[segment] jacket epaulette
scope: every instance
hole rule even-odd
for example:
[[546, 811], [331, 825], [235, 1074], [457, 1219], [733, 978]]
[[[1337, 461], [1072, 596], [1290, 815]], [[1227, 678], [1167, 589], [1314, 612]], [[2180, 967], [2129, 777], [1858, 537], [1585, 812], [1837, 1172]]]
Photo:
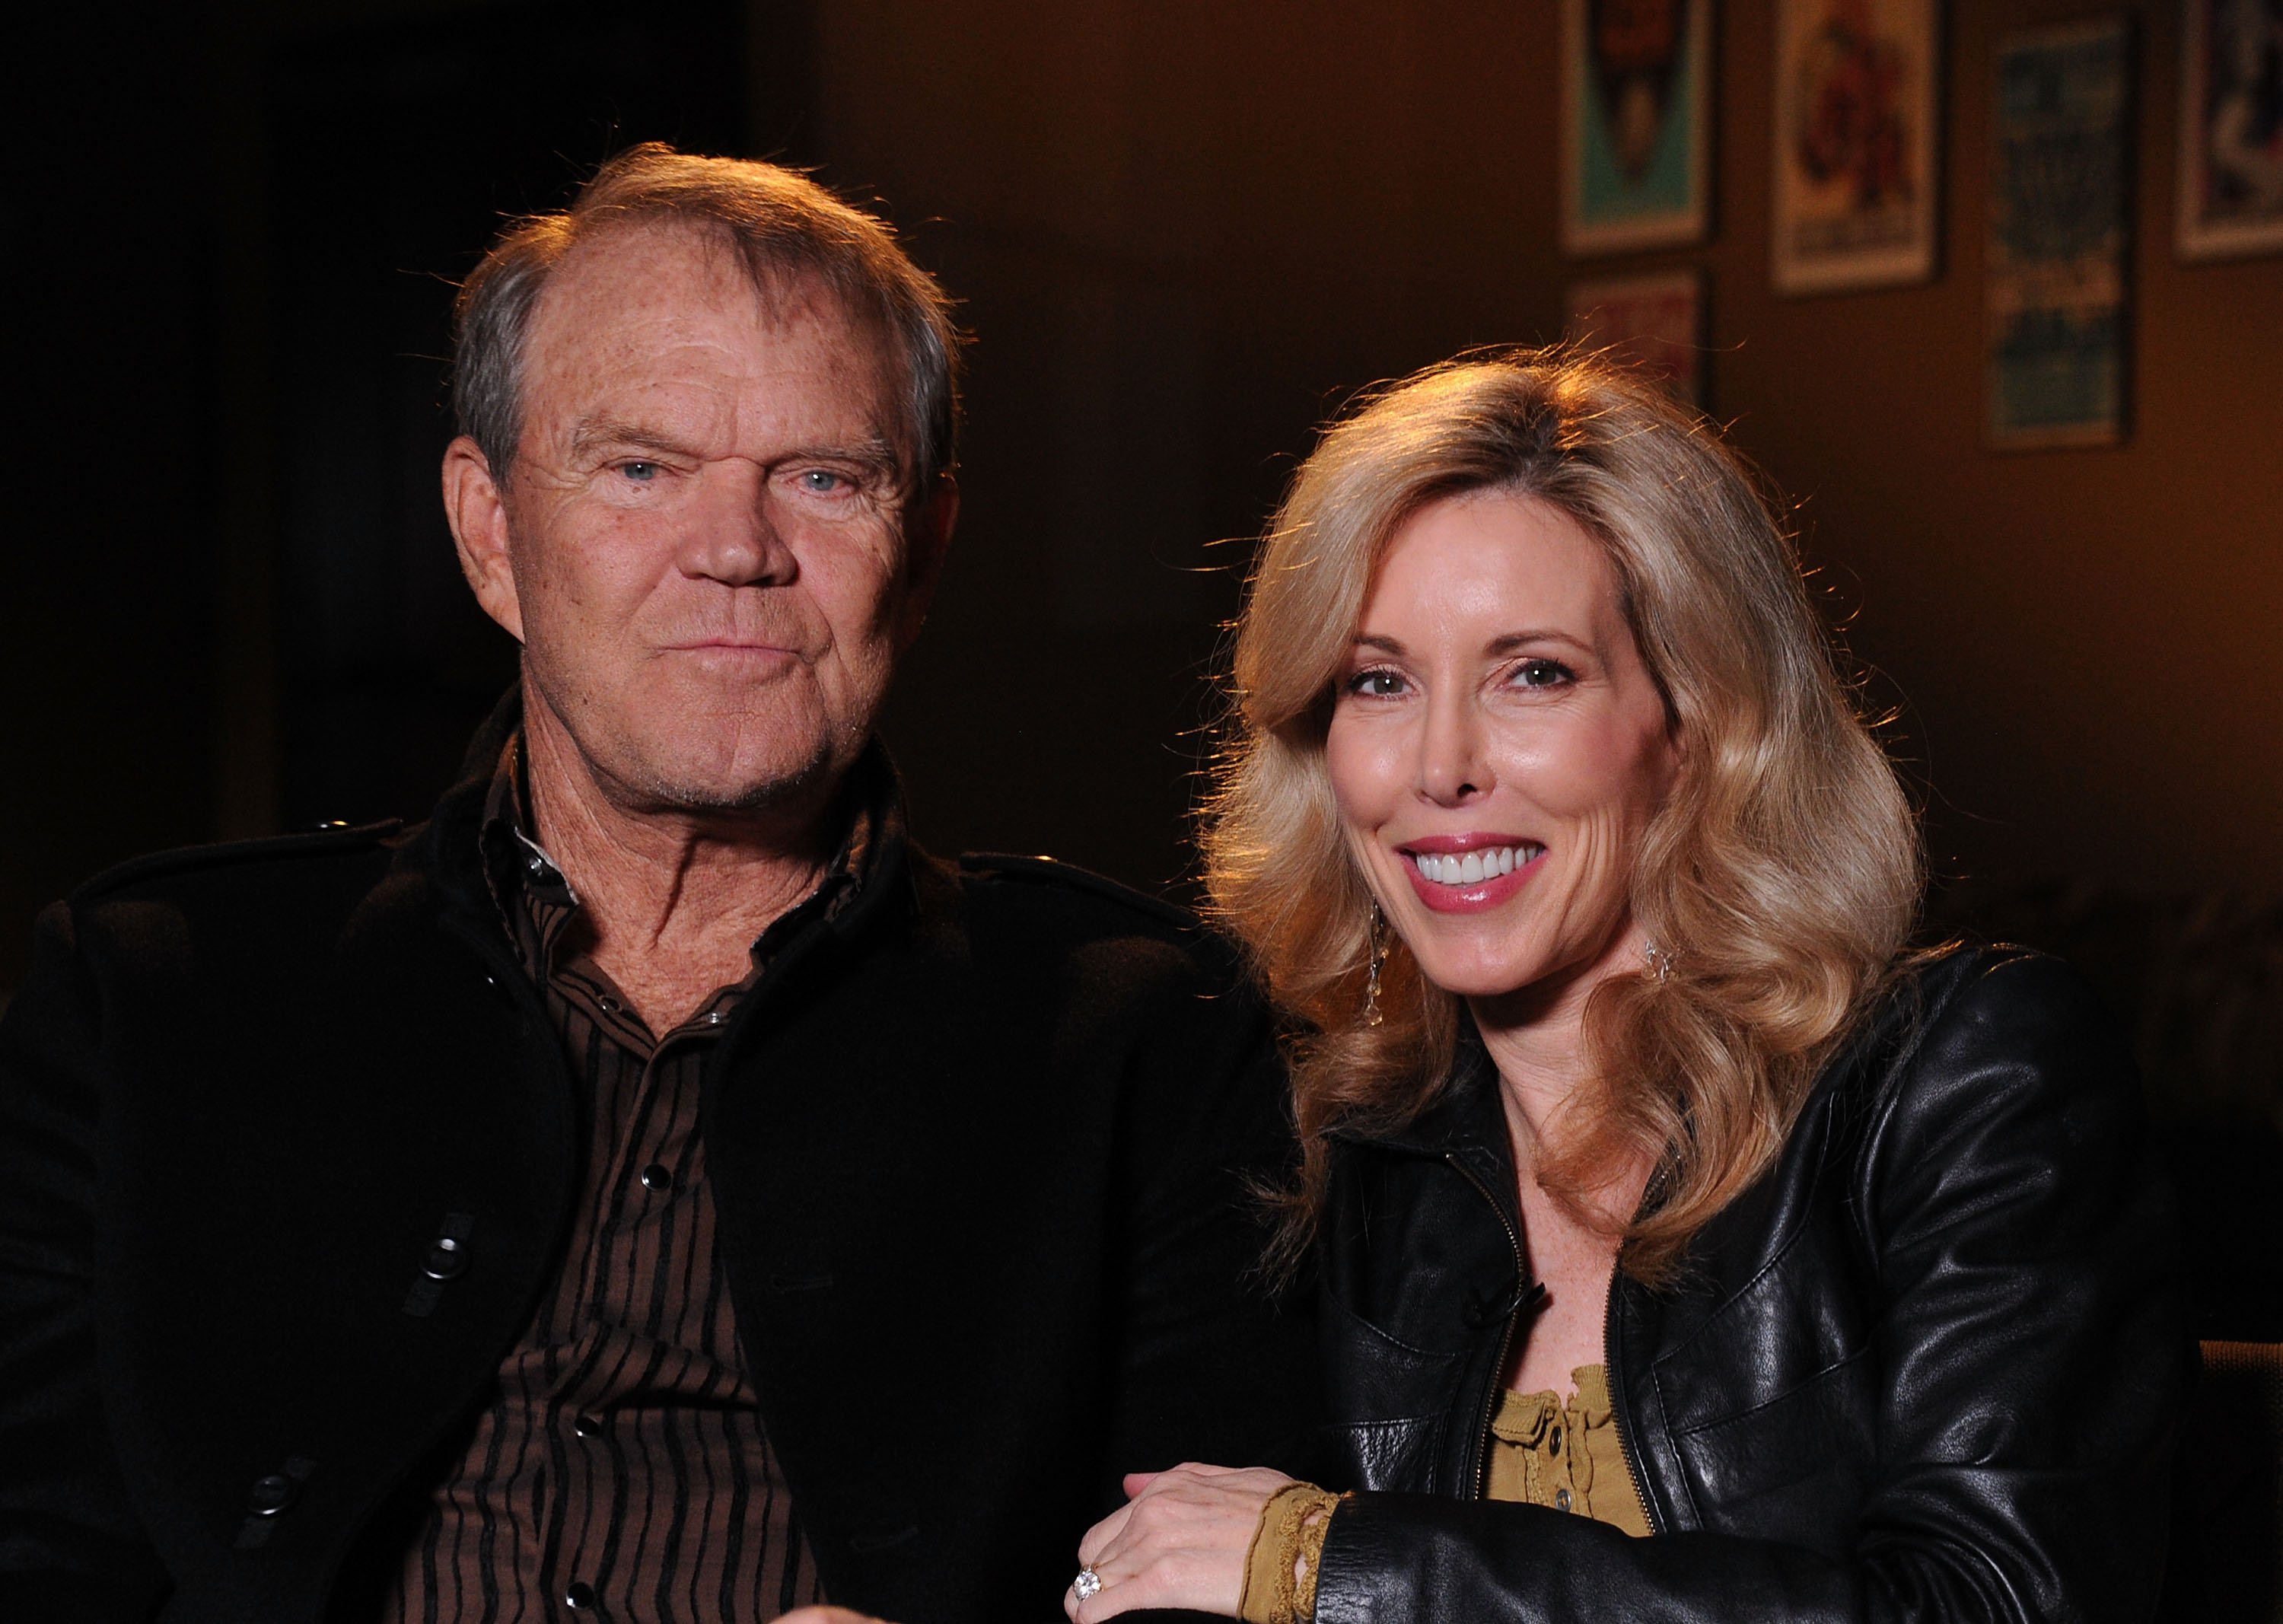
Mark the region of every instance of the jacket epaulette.
[[958, 859], [960, 867], [965, 873], [1025, 882], [1064, 886], [1114, 901], [1182, 931], [1197, 930], [1200, 922], [1191, 911], [1102, 875], [1049, 856], [991, 853], [962, 853]]
[[403, 828], [403, 819], [393, 818], [359, 825], [333, 823], [303, 832], [172, 848], [129, 859], [90, 878], [72, 893], [73, 902], [99, 899], [139, 882], [189, 871], [259, 862], [323, 855], [378, 845]]

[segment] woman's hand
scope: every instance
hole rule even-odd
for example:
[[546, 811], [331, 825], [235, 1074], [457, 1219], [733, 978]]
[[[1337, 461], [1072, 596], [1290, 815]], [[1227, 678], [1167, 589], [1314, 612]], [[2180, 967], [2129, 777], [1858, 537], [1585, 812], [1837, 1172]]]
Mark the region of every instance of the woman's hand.
[[1064, 1594], [1064, 1612], [1075, 1624], [1092, 1624], [1136, 1608], [1184, 1608], [1237, 1618], [1243, 1593], [1248, 1550], [1267, 1501], [1294, 1480], [1268, 1468], [1233, 1469], [1188, 1463], [1163, 1472], [1129, 1474], [1123, 1482], [1130, 1502], [1087, 1531], [1079, 1549], [1079, 1563], [1098, 1575], [1101, 1589], [1082, 1601], [1072, 1588]]
[[885, 1621], [845, 1608], [825, 1604], [817, 1604], [799, 1608], [779, 1616], [777, 1624], [885, 1624]]

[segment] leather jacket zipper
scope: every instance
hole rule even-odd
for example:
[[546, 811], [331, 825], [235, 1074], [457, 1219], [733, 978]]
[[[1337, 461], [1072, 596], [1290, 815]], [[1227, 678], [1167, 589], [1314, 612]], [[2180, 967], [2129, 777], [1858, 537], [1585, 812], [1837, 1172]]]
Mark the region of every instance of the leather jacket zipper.
[[1515, 1300], [1506, 1316], [1495, 1359], [1490, 1367], [1491, 1380], [1477, 1408], [1476, 1422], [1469, 1436], [1469, 1473], [1473, 1480], [1473, 1499], [1486, 1498], [1489, 1456], [1484, 1442], [1498, 1399], [1499, 1390], [1521, 1315], [1543, 1294], [1543, 1287], [1533, 1282], [1527, 1291], [1523, 1284], [1527, 1270], [1521, 1235], [1488, 1186], [1462, 1163], [1456, 1152], [1445, 1152], [1443, 1159], [1478, 1191], [1497, 1217], [1508, 1239], [1516, 1269]]
[[1604, 1370], [1613, 1423], [1628, 1482], [1654, 1535], [1665, 1533], [1656, 1503], [1646, 1492], [1632, 1441], [1632, 1429], [1626, 1416], [1625, 1394], [1617, 1358], [1616, 1313], [1619, 1273], [1613, 1269], [1604, 1311]]
[[[1453, 1152], [1445, 1152], [1443, 1159], [1480, 1192], [1497, 1217], [1509, 1242], [1516, 1269], [1516, 1296], [1505, 1321], [1488, 1387], [1479, 1401], [1469, 1443], [1474, 1499], [1486, 1499], [1489, 1457], [1485, 1442], [1503, 1374], [1522, 1313], [1543, 1294], [1543, 1285], [1534, 1281], [1527, 1291], [1522, 1289], [1527, 1264], [1519, 1231], [1489, 1189]], [[1613, 1269], [1604, 1308], [1604, 1369], [1612, 1417], [1629, 1485], [1654, 1535], [1666, 1533], [1655, 1503], [1647, 1493], [1637, 1465], [1617, 1357], [1616, 1307], [1619, 1274]]]

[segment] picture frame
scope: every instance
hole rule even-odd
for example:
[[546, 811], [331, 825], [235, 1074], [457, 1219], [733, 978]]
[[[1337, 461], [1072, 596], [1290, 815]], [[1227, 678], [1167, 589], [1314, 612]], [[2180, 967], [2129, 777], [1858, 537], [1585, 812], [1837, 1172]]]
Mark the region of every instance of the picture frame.
[[2176, 256], [2189, 262], [2283, 251], [2283, 0], [2183, 0], [2175, 240]]
[[1703, 240], [1710, 227], [1712, 0], [1563, 0], [1562, 28], [1562, 247], [1573, 257], [1689, 244]]
[[1777, 0], [1772, 143], [1771, 283], [1780, 293], [1796, 295], [1919, 284], [1936, 275], [1939, 230], [1942, 34], [1939, 0]]
[[2005, 37], [1994, 55], [1987, 244], [1984, 264], [1987, 440], [1996, 449], [2110, 444], [2123, 439], [2130, 403], [2128, 281], [2131, 245], [2132, 38], [2125, 20], [2114, 17]]
[[1705, 276], [1700, 269], [1687, 268], [1639, 276], [1580, 281], [1568, 288], [1566, 332], [1570, 342], [1609, 355], [1660, 382], [1680, 400], [1702, 408], [1707, 400]]

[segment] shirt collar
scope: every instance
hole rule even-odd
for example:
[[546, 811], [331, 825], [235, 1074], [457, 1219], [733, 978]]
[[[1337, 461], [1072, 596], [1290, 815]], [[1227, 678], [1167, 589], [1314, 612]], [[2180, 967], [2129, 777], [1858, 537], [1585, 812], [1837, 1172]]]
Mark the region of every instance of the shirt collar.
[[[481, 869], [490, 896], [511, 940], [518, 939], [513, 910], [534, 903], [573, 912], [580, 902], [560, 867], [534, 835], [523, 734], [518, 727], [502, 747], [486, 793], [479, 838]], [[899, 811], [892, 777], [869, 752], [851, 774], [832, 815], [844, 831], [834, 857], [815, 891], [767, 927], [752, 946], [757, 961], [804, 924], [837, 917], [861, 894], [878, 854], [888, 842], [880, 838], [894, 831]]]

